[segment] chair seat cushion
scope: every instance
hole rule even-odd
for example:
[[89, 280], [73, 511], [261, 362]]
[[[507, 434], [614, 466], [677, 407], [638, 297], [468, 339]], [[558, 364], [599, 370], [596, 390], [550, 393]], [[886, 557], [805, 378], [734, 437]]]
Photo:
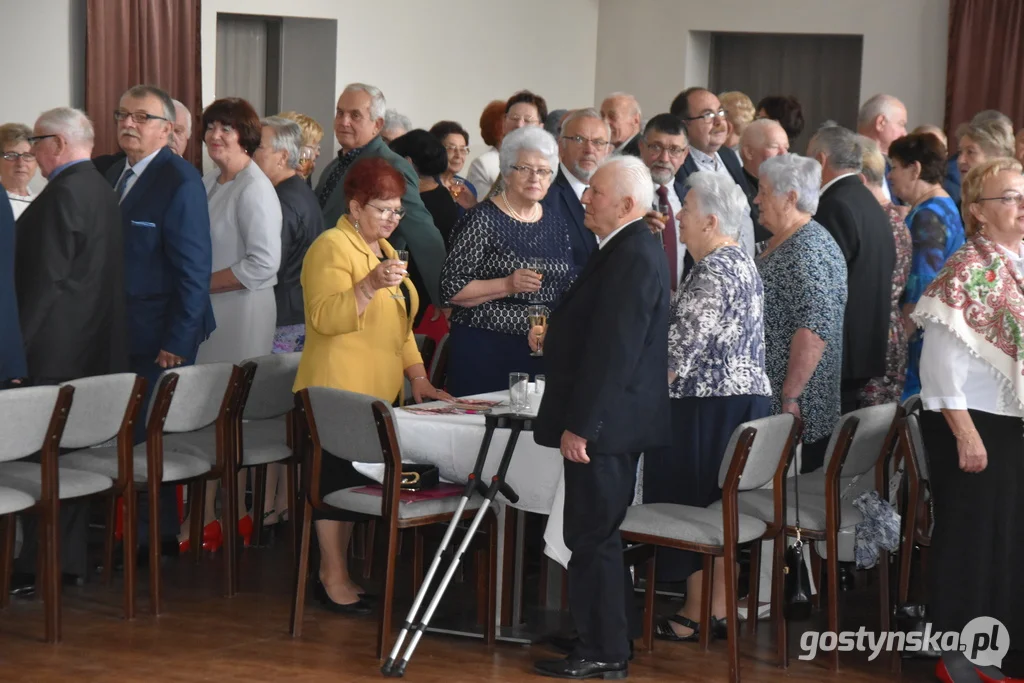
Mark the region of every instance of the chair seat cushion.
[[[109, 447], [100, 447], [80, 450], [60, 456], [61, 464], [75, 469], [102, 474], [113, 479], [118, 476], [117, 448]], [[163, 483], [192, 479], [208, 473], [212, 468], [210, 463], [198, 457], [172, 449], [165, 443], [163, 454]], [[135, 482], [146, 483], [148, 479], [146, 444], [135, 445], [133, 453], [133, 478]]]
[[[723, 546], [725, 542], [723, 516], [721, 510], [666, 503], [654, 503], [629, 507], [621, 527], [619, 532], [649, 535], [694, 544], [714, 546]], [[766, 524], [760, 519], [739, 515], [737, 543], [744, 543], [760, 538], [766, 530]]]
[[[59, 470], [59, 499], [64, 500], [95, 494], [110, 489], [114, 483], [112, 478], [102, 474], [65, 467], [62, 458]], [[34, 502], [41, 499], [41, 464], [28, 462], [8, 462], [0, 464], [0, 485], [20, 491], [32, 497]]]
[[[361, 487], [348, 488], [331, 493], [323, 498], [324, 503], [336, 508], [371, 516], [382, 516], [382, 496], [358, 491]], [[461, 498], [460, 494], [446, 497], [427, 500], [403, 502], [399, 502], [399, 520], [409, 520], [424, 517], [454, 513]], [[478, 509], [483, 501], [482, 497], [475, 495], [466, 504], [466, 510]]]
[[16, 489], [4, 487], [0, 487], [0, 516], [15, 513], [32, 507], [36, 501], [32, 496], [22, 491]]
[[[826, 531], [826, 506], [823, 494], [806, 492], [801, 481], [800, 496], [800, 528], [812, 531]], [[758, 489], [738, 493], [738, 510], [741, 515], [748, 515], [767, 522], [774, 521], [774, 508], [773, 491], [769, 489]], [[840, 529], [854, 526], [863, 520], [863, 515], [849, 501], [840, 499]], [[795, 497], [791, 486], [787, 494], [787, 525], [796, 525]], [[721, 509], [721, 501], [712, 504], [711, 509]]]

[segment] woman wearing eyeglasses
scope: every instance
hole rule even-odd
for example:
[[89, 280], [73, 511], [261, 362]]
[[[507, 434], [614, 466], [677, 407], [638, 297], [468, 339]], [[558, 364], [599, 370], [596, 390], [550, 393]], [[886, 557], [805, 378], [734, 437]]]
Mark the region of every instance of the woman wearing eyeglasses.
[[912, 317], [925, 331], [921, 363], [922, 427], [935, 512], [929, 567], [929, 618], [936, 632], [959, 632], [976, 617], [988, 617], [1000, 621], [1005, 628], [996, 644], [1002, 649], [1002, 672], [992, 667], [975, 667], [959, 652], [944, 654], [936, 673], [940, 681], [1017, 680], [1024, 678], [1024, 593], [1019, 590], [1019, 572], [1024, 560], [1024, 496], [1020, 495], [1024, 474], [1024, 317], [1024, 182], [1021, 164], [1012, 158], [998, 158], [974, 167], [962, 181], [962, 210], [968, 237], [965, 245], [952, 256], [918, 302]]
[[464, 166], [469, 151], [469, 134], [459, 123], [452, 121], [441, 121], [432, 126], [429, 132], [441, 141], [447, 153], [448, 162], [447, 169], [435, 177], [436, 181], [447, 189], [458, 206], [460, 217], [477, 203], [477, 188], [465, 178], [459, 175]]
[[553, 308], [572, 282], [573, 268], [568, 229], [564, 219], [554, 212], [546, 212], [540, 202], [546, 196], [559, 161], [555, 139], [540, 127], [526, 126], [508, 133], [503, 140], [500, 155], [502, 191], [472, 209], [453, 227], [452, 246], [441, 272], [442, 306], [452, 307], [447, 390], [458, 397], [507, 389], [509, 372], [543, 373], [541, 358], [532, 356], [527, 339], [529, 305], [540, 304]]
[[29, 183], [35, 175], [37, 167], [35, 156], [31, 153], [28, 139], [32, 134], [31, 128], [15, 122], [0, 126], [0, 184], [5, 188], [16, 220], [25, 210], [35, 197], [29, 188]]

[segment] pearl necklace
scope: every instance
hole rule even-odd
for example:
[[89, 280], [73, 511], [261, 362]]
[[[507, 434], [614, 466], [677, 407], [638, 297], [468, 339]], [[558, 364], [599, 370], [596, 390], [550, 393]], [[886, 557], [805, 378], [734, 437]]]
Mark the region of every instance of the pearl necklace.
[[534, 209], [530, 218], [528, 219], [520, 215], [511, 205], [506, 195], [504, 189], [501, 193], [501, 198], [514, 219], [520, 222], [529, 223], [535, 222], [538, 218], [537, 214], [538, 214], [540, 208], [538, 204], [534, 204]]

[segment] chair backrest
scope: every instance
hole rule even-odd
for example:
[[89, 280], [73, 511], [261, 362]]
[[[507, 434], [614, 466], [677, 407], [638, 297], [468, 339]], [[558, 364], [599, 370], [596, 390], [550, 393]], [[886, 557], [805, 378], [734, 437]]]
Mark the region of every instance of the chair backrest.
[[425, 367], [429, 370], [432, 366], [437, 344], [433, 338], [423, 334], [416, 334], [415, 336], [417, 347], [420, 352]]
[[[64, 409], [70, 408], [70, 398], [74, 391], [71, 387], [64, 388], [57, 386], [40, 386], [5, 390], [0, 392], [0, 462], [22, 459], [42, 450], [48, 439], [53, 436], [52, 428], [53, 419], [61, 408], [62, 397], [66, 396]], [[63, 419], [59, 427], [63, 428]], [[57, 434], [58, 442], [61, 434]]]
[[922, 406], [922, 400], [920, 394], [916, 394], [903, 401], [902, 405], [906, 413], [907, 414], [920, 413]]
[[123, 373], [75, 379], [64, 384], [75, 387], [75, 398], [69, 414], [60, 445], [63, 449], [81, 449], [96, 446], [112, 439], [118, 435], [129, 419], [134, 418], [143, 397], [145, 380], [132, 373]]
[[251, 362], [256, 364], [255, 375], [247, 397], [242, 419], [251, 420], [270, 419], [286, 414], [294, 407], [294, 396], [292, 390], [302, 352], [273, 354], [247, 360], [243, 364]]
[[[232, 383], [235, 376], [236, 366], [230, 363], [213, 363], [177, 368], [163, 372], [160, 379], [169, 374], [177, 375], [177, 383], [162, 430], [171, 433], [196, 431], [214, 423], [220, 414], [225, 401], [229, 399], [235, 388]], [[154, 402], [158, 395], [154, 392]]]
[[431, 362], [429, 374], [433, 386], [440, 389], [444, 388], [446, 383], [448, 360], [450, 350], [449, 339], [449, 334], [445, 334], [438, 343]]
[[739, 480], [738, 490], [743, 491], [761, 488], [771, 481], [779, 469], [780, 460], [788, 459], [797, 430], [797, 419], [791, 414], [785, 413], [742, 423], [733, 431], [720, 467], [718, 482], [720, 488], [724, 487], [729, 470], [741, 436], [746, 429], [753, 428], [755, 432], [752, 444]]
[[895, 402], [856, 410], [842, 416], [832, 433], [824, 461], [824, 467], [827, 472], [839, 445], [839, 437], [845, 425], [852, 420], [857, 419], [857, 426], [841, 469], [840, 477], [844, 479], [865, 474], [877, 463], [884, 447], [891, 444], [895, 435], [896, 423], [900, 406]]
[[319, 443], [321, 449], [336, 457], [352, 462], [367, 463], [385, 463], [385, 458], [374, 408], [375, 403], [383, 407], [385, 414], [394, 417], [390, 406], [376, 397], [325, 387], [310, 387], [299, 393], [305, 396], [307, 411], [306, 420], [315, 443]]
[[905, 436], [908, 440], [907, 447], [909, 451], [908, 456], [908, 461], [912, 461], [912, 465], [915, 469], [919, 479], [926, 482], [930, 480], [928, 465], [920, 423], [919, 413], [911, 413], [906, 416], [904, 424]]

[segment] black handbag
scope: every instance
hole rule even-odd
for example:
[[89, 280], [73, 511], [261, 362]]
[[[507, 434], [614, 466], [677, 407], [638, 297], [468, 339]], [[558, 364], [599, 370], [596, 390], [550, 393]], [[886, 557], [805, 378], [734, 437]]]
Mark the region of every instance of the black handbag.
[[785, 576], [783, 613], [787, 621], [802, 620], [810, 618], [812, 610], [810, 582], [803, 556], [803, 543], [800, 533], [798, 472], [794, 480], [796, 514], [795, 515], [796, 541], [793, 545], [788, 547], [785, 554], [785, 565], [783, 569]]
[[401, 489], [407, 491], [422, 491], [436, 488], [439, 484], [440, 478], [438, 469], [435, 465], [425, 464], [403, 463], [401, 477]]

